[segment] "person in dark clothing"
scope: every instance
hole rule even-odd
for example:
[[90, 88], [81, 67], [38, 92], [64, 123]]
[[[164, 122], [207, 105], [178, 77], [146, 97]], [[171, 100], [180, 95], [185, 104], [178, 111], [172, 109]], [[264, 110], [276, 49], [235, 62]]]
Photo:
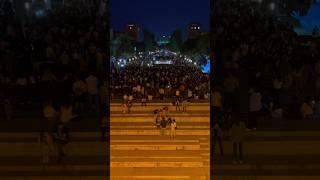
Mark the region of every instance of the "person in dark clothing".
[[245, 136], [246, 128], [245, 123], [241, 120], [236, 120], [234, 124], [232, 125], [231, 132], [231, 139], [233, 143], [234, 160], [233, 163], [236, 164], [238, 163], [241, 164], [243, 163], [243, 143]]
[[53, 136], [54, 134], [54, 139], [56, 143], [57, 147], [58, 159], [58, 163], [60, 163], [62, 162], [62, 158], [65, 156], [65, 152], [64, 149], [65, 145], [69, 143], [70, 139], [69, 134], [69, 132], [66, 126], [62, 123], [60, 123], [54, 131]]
[[127, 105], [128, 113], [132, 112], [131, 111], [132, 103], [129, 99], [129, 101], [127, 101]]
[[160, 127], [161, 127], [160, 131], [160, 135], [163, 136], [165, 135], [165, 131], [167, 126], [167, 122], [165, 118], [162, 118], [161, 122], [160, 120]]
[[216, 147], [216, 143], [220, 143], [219, 144], [220, 155], [223, 155], [223, 148], [222, 141], [223, 135], [222, 130], [220, 126], [216, 121], [214, 124], [213, 130], [214, 128], [213, 144], [214, 149]]

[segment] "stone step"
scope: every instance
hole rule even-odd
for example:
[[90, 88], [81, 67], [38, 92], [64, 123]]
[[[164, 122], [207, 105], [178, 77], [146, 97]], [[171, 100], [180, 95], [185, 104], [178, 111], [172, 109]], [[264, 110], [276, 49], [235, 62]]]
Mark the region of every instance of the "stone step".
[[[147, 129], [156, 129], [156, 126], [153, 124], [151, 122], [149, 126], [111, 126], [110, 128], [115, 130], [120, 129], [120, 130], [123, 129], [140, 129], [138, 128]], [[188, 126], [180, 125], [179, 123], [179, 129], [205, 129], [205, 128], [209, 129], [209, 126]]]
[[201, 157], [185, 158], [184, 159], [180, 158], [167, 158], [169, 159], [163, 158], [127, 158], [123, 157], [125, 158], [112, 158], [110, 161], [110, 166], [113, 167], [148, 167], [152, 168], [163, 167], [170, 167], [174, 168], [179, 167], [203, 167], [204, 165]]
[[[154, 122], [154, 117], [153, 115], [143, 116], [115, 116], [111, 115], [110, 121], [111, 123], [118, 122], [147, 122], [151, 123]], [[173, 116], [175, 119], [177, 123], [186, 122], [206, 122], [206, 123], [210, 122], [210, 118], [209, 115], [205, 116], [201, 115], [202, 116], [187, 116], [183, 117], [179, 116]]]
[[93, 176], [95, 175], [89, 176], [66, 176], [58, 175], [46, 176], [43, 172], [43, 175], [35, 176], [1, 176], [2, 180], [105, 180], [109, 177], [105, 176]]
[[[152, 112], [157, 109], [161, 109], [165, 107], [166, 106], [151, 106], [147, 105], [149, 106], [134, 106], [130, 109], [132, 113], [133, 112], [139, 111], [142, 112]], [[197, 105], [193, 105], [191, 106], [187, 106], [187, 112], [200, 111], [208, 111], [210, 110], [210, 106], [208, 105], [200, 105], [202, 106]], [[119, 106], [111, 106], [110, 111], [113, 112], [121, 112], [123, 111], [123, 107]], [[172, 112], [176, 111], [176, 107], [171, 105], [170, 106], [166, 105], [168, 108], [170, 112]], [[180, 108], [182, 111], [182, 106]]]
[[[143, 136], [119, 136], [113, 135], [110, 137], [111, 141], [114, 140], [142, 140], [140, 141], [147, 140], [169, 140], [169, 138], [168, 137], [156, 136], [147, 136], [149, 135]], [[187, 135], [185, 136], [178, 136], [174, 139], [177, 140], [207, 140], [211, 137], [207, 135], [197, 136], [191, 135]]]
[[[41, 156], [42, 149], [41, 145], [37, 142], [20, 142], [6, 143], [0, 142], [0, 156], [30, 156], [32, 157], [37, 156]], [[66, 146], [66, 153], [70, 156], [83, 156], [87, 155], [94, 156], [105, 156], [107, 149], [107, 143], [101, 142], [72, 142], [67, 145]]]
[[144, 158], [151, 157], [155, 157], [160, 158], [160, 157], [164, 158], [179, 157], [194, 157], [203, 156], [207, 157], [210, 156], [210, 151], [208, 150], [187, 150], [189, 151], [181, 150], [177, 150], [173, 151], [169, 150], [157, 151], [140, 150], [138, 151], [124, 150], [118, 151], [120, 150], [111, 150], [110, 153], [110, 157], [131, 157], [135, 158], [139, 157]]
[[[116, 129], [111, 129], [110, 132], [111, 136], [116, 135], [160, 135], [160, 129], [130, 129], [126, 130]], [[209, 136], [210, 134], [210, 130], [209, 128], [197, 129], [192, 129], [188, 128], [182, 129], [178, 128], [176, 131], [176, 135], [178, 136], [185, 135], [205, 135]], [[170, 129], [168, 128], [165, 133], [167, 137], [169, 134], [170, 136]]]
[[[1, 139], [14, 138], [38, 138], [39, 136], [39, 132], [0, 132], [0, 142], [1, 140]], [[72, 138], [93, 138], [100, 137], [101, 133], [102, 132], [97, 131], [93, 132], [75, 132], [71, 131], [70, 134]]]
[[142, 140], [144, 139], [138, 140], [127, 139], [119, 140], [111, 139], [110, 142], [110, 144], [123, 143], [152, 143], [156, 144], [154, 143], [190, 143], [188, 142], [195, 143], [199, 143], [199, 140], [183, 140], [179, 139], [169, 140], [168, 138], [166, 139], [162, 139], [156, 140], [158, 139], [151, 140], [153, 139], [148, 139]]
[[[154, 125], [153, 122], [110, 122], [110, 125], [111, 127], [116, 126], [147, 126]], [[210, 122], [180, 122], [179, 125], [182, 126], [205, 126], [210, 127]]]
[[190, 180], [193, 178], [189, 176], [113, 176], [115, 177], [110, 177], [110, 180], [174, 180], [172, 179], [177, 180]]
[[[276, 141], [254, 141], [244, 142], [243, 146], [243, 150], [244, 154], [251, 155], [298, 155], [296, 154], [303, 155], [319, 155], [320, 153], [320, 140], [316, 141], [278, 141], [274, 140]], [[223, 142], [224, 153], [227, 154], [232, 154], [233, 152], [232, 145], [233, 147], [232, 142], [228, 141], [227, 142]], [[215, 149], [218, 150], [218, 144]]]
[[209, 167], [182, 167], [170, 168], [166, 167], [148, 168], [127, 168], [115, 167], [111, 167], [110, 169], [110, 173], [111, 177], [134, 177], [144, 179], [153, 179], [150, 177], [166, 177], [173, 176], [177, 177], [186, 176], [190, 177], [193, 180], [209, 180], [210, 172]]
[[[319, 168], [320, 162], [320, 155], [316, 155], [312, 154], [308, 155], [302, 155], [298, 154], [294, 155], [269, 155], [261, 154], [257, 155], [251, 154], [253, 155], [246, 155], [243, 157], [244, 161], [244, 165], [260, 166], [267, 165], [282, 165], [282, 166], [286, 165], [291, 166], [289, 165], [299, 166], [304, 167], [302, 166], [317, 165]], [[229, 155], [227, 154], [223, 156], [218, 155], [214, 157], [214, 165], [218, 166], [221, 165], [232, 165], [233, 155]], [[239, 165], [234, 165], [235, 168]]]
[[213, 177], [212, 175], [212, 179], [217, 180], [271, 180], [269, 179], [276, 180], [319, 180], [320, 178], [320, 176], [316, 176], [308, 175], [303, 176], [295, 175], [297, 176], [283, 175], [266, 175], [264, 176], [260, 175], [260, 176], [255, 175], [249, 176], [251, 175], [239, 175], [227, 174], [229, 175], [218, 176], [214, 175]]
[[200, 150], [200, 144], [198, 143], [155, 143], [139, 143], [141, 144], [135, 143], [121, 143], [123, 144], [118, 143], [116, 144], [111, 144], [110, 146], [110, 150], [152, 150], [156, 151], [167, 150]]

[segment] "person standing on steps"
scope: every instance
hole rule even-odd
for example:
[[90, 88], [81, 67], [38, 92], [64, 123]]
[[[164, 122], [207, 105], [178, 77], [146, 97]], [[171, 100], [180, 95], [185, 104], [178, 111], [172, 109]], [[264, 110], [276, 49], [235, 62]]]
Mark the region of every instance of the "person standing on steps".
[[57, 127], [54, 132], [54, 138], [57, 146], [58, 160], [59, 165], [62, 161], [62, 158], [65, 157], [65, 145], [69, 143], [70, 138], [69, 137], [69, 132], [66, 126], [62, 123], [60, 123]]
[[234, 158], [233, 163], [236, 164], [238, 163], [241, 164], [243, 163], [243, 143], [245, 136], [246, 128], [245, 123], [241, 120], [236, 120], [234, 124], [232, 125], [231, 132], [231, 139], [233, 143], [233, 148]]
[[220, 155], [223, 156], [223, 145], [222, 141], [223, 135], [222, 130], [219, 124], [220, 123], [215, 122], [214, 125], [214, 133], [213, 144], [213, 148], [217, 147], [216, 146], [216, 143], [220, 143], [219, 144]]
[[171, 129], [170, 134], [170, 139], [174, 140], [175, 139], [177, 126], [175, 119], [174, 118], [170, 124]]
[[188, 100], [186, 99], [182, 101], [182, 110], [183, 112], [187, 112], [187, 108]]
[[161, 130], [160, 128], [160, 134], [161, 136], [165, 136], [166, 126], [167, 128], [167, 122], [163, 116], [160, 122], [160, 126]]

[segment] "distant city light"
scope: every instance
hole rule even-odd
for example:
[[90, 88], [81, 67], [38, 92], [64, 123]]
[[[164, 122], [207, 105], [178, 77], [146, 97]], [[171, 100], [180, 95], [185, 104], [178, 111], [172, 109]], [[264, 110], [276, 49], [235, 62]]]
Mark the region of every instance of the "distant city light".
[[270, 6], [270, 10], [273, 10], [271, 11], [275, 10], [275, 3], [271, 2], [273, 3], [270, 3], [269, 8]]

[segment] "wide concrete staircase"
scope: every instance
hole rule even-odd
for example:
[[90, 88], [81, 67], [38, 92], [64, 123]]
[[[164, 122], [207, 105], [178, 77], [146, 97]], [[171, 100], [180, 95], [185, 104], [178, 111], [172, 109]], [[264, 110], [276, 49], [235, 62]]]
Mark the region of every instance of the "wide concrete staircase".
[[[185, 179], [204, 180], [209, 179], [210, 154], [209, 131], [210, 122], [209, 111], [209, 103], [193, 103], [188, 106], [187, 113], [176, 112], [174, 107], [167, 103], [152, 103], [145, 107], [141, 107], [139, 103], [134, 105], [130, 114], [122, 114], [120, 104], [112, 104], [111, 109], [111, 132], [110, 155], [111, 164], [110, 174], [112, 180], [147, 179]], [[177, 136], [175, 140], [170, 140], [169, 129], [167, 131], [165, 136], [160, 136], [160, 130], [155, 127], [153, 123], [154, 117], [153, 110], [162, 108], [167, 105], [170, 109], [170, 115], [176, 118], [178, 128], [176, 132]]]
[[313, 180], [320, 179], [320, 132], [316, 131], [300, 130], [301, 131], [285, 130], [262, 130], [256, 131], [247, 132], [247, 137], [244, 143], [244, 164], [233, 164], [232, 142], [226, 137], [223, 144], [225, 156], [221, 156], [218, 151], [218, 144], [216, 147], [214, 157], [214, 164], [212, 167], [212, 178], [219, 180], [289, 180]]
[[48, 164], [42, 164], [42, 147], [38, 141], [39, 133], [35, 132], [9, 132], [5, 133], [0, 133], [0, 179], [3, 180], [69, 180], [102, 180], [106, 179], [108, 171], [107, 160], [108, 162], [109, 157], [107, 157], [107, 143], [104, 142], [100, 142], [100, 132], [71, 132], [71, 137], [72, 141], [66, 147], [66, 156], [62, 163], [63, 164], [58, 164], [55, 156]]

